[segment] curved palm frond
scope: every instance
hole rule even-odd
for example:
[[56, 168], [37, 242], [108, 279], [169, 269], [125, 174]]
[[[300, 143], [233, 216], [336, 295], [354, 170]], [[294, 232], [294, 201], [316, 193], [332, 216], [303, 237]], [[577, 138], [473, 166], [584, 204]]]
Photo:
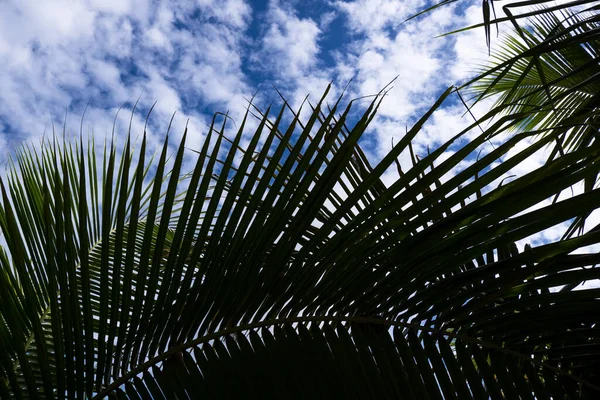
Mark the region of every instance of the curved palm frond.
[[488, 348], [460, 339], [453, 340], [427, 333], [418, 336], [415, 331], [396, 328], [390, 333], [380, 325], [355, 325], [350, 329], [341, 323], [331, 322], [320, 323], [316, 322], [276, 325], [272, 329], [256, 328], [234, 336], [229, 335], [175, 354], [164, 361], [162, 365], [129, 380], [116, 391], [116, 397], [166, 399], [173, 398], [190, 399], [207, 397], [234, 398], [245, 396], [260, 398], [292, 397], [297, 398], [325, 398], [340, 397], [350, 399], [378, 398], [382, 399], [465, 398], [519, 398], [519, 393], [529, 393], [531, 398], [558, 398], [577, 393], [568, 386], [564, 389], [562, 376], [551, 374], [542, 375], [542, 370], [531, 362], [507, 353], [500, 348]]
[[[0, 226], [7, 242], [0, 255], [0, 395], [18, 398], [194, 398], [201, 393], [232, 397], [241, 390], [251, 390], [255, 397], [284, 393], [294, 397], [309, 389], [318, 398], [345, 390], [356, 398], [489, 398], [510, 398], [514, 392], [525, 398], [577, 398], [596, 393], [598, 330], [595, 319], [599, 306], [597, 289], [565, 290], [599, 277], [596, 253], [573, 255], [574, 251], [600, 242], [598, 230], [518, 252], [514, 242], [597, 209], [600, 193], [597, 188], [536, 210], [537, 204], [580, 182], [595, 181], [600, 155], [596, 146], [578, 148], [509, 183], [491, 188], [504, 174], [571, 128], [564, 124], [509, 158], [507, 153], [540, 131], [519, 133], [466, 168], [458, 165], [493, 137], [528, 118], [531, 112], [501, 116], [504, 105], [490, 111], [480, 122], [493, 121], [487, 130], [468, 143], [459, 139], [480, 125], [475, 123], [407, 169], [389, 188], [379, 179], [408, 148], [425, 123], [454, 89], [449, 89], [375, 167], [369, 165], [358, 143], [383, 98], [380, 93], [352, 125], [350, 119], [352, 102], [341, 111], [339, 99], [324, 113], [325, 93], [304, 123], [295, 111], [287, 121], [285, 104], [273, 119], [267, 109], [246, 148], [240, 148], [246, 118], [232, 140], [226, 137], [225, 122], [216, 129], [216, 116], [199, 151], [193, 153], [196, 163], [192, 173], [182, 172], [186, 134], [169, 165], [167, 140], [157, 161], [146, 161], [145, 137], [138, 152], [127, 143], [120, 159], [114, 147], [106, 148], [101, 169], [92, 149], [61, 143], [25, 149], [18, 154], [12, 175], [3, 181]], [[440, 158], [452, 145], [455, 152], [448, 158]], [[229, 388], [226, 376], [236, 380]], [[150, 167], [155, 174], [148, 184]]]

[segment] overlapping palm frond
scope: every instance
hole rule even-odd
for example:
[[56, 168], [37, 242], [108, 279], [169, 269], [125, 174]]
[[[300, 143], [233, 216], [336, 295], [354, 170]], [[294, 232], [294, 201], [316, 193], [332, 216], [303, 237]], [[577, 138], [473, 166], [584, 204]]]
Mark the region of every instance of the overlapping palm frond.
[[[355, 122], [349, 118], [353, 102], [341, 110], [341, 98], [326, 112], [324, 95], [303, 121], [285, 105], [273, 118], [266, 110], [246, 149], [240, 146], [246, 127], [245, 118], [233, 138], [227, 138], [225, 121], [217, 127], [216, 116], [205, 139], [197, 152], [187, 152], [185, 133], [167, 172], [168, 141], [157, 160], [146, 161], [145, 137], [137, 151], [128, 142], [120, 157], [114, 147], [106, 147], [102, 163], [92, 148], [57, 141], [19, 151], [10, 176], [3, 179], [0, 224], [6, 243], [0, 254], [0, 396], [8, 398], [190, 398], [281, 397], [420, 398], [532, 398], [582, 398], [598, 392], [598, 289], [555, 291], [599, 278], [597, 253], [573, 255], [573, 250], [600, 243], [599, 230], [518, 252], [514, 242], [597, 209], [600, 193], [597, 188], [539, 209], [530, 208], [579, 182], [595, 179], [600, 159], [598, 147], [581, 147], [497, 188], [496, 183], [506, 172], [570, 128], [557, 129], [507, 159], [507, 153], [539, 131], [518, 134], [465, 168], [458, 166], [492, 137], [529, 118], [531, 111], [501, 116], [504, 105], [489, 112], [480, 122], [493, 121], [485, 132], [469, 142], [459, 140], [479, 125], [475, 123], [401, 173], [389, 188], [380, 181], [453, 89], [449, 89], [375, 167], [369, 165], [358, 143], [384, 96], [379, 94]], [[185, 154], [196, 157], [192, 173], [181, 170]], [[449, 158], [441, 158], [452, 145], [454, 152]]]
[[[504, 34], [494, 51], [490, 62], [479, 69], [476, 77], [461, 86], [474, 97], [475, 102], [489, 96], [498, 95], [496, 104], [507, 104], [506, 113], [516, 113], [536, 109], [529, 117], [514, 127], [526, 130], [538, 129], [543, 131], [559, 125], [568, 117], [572, 128], [557, 141], [554, 152], [561, 152], [580, 146], [586, 146], [593, 142], [599, 126], [594, 112], [600, 105], [600, 46], [599, 42], [600, 22], [599, 16], [600, 2], [589, 0], [568, 1], [557, 3], [546, 0], [535, 0], [508, 2], [502, 6], [505, 16], [496, 18], [493, 1], [484, 0], [483, 5], [483, 23], [445, 34], [451, 34], [481, 27], [485, 29], [488, 48], [490, 48], [492, 26], [510, 28], [509, 34]], [[446, 0], [426, 9], [417, 15], [428, 12], [435, 8], [453, 3], [459, 0]]]
[[576, 14], [560, 18], [556, 15], [547, 13], [528, 20], [530, 26], [526, 29], [516, 30], [504, 37], [501, 45], [493, 54], [491, 62], [480, 71], [480, 75], [465, 85], [467, 91], [474, 95], [476, 101], [487, 96], [498, 95], [497, 104], [507, 104], [506, 113], [515, 113], [536, 109], [520, 128], [525, 130], [538, 129], [550, 129], [559, 125], [569, 116], [571, 121], [577, 119], [582, 123], [568, 132], [560, 144], [567, 150], [580, 146], [587, 146], [592, 142], [599, 125], [598, 121], [588, 120], [596, 115], [588, 111], [599, 107], [600, 79], [600, 40], [597, 35], [600, 30], [600, 20], [597, 14]]

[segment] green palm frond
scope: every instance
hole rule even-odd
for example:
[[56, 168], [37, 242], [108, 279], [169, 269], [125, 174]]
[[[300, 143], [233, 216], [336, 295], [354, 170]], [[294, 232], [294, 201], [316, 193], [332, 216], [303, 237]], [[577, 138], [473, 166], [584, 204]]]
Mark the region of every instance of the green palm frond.
[[[594, 319], [599, 307], [597, 289], [570, 290], [582, 282], [599, 278], [596, 253], [573, 255], [574, 251], [600, 242], [597, 229], [519, 252], [513, 243], [596, 210], [600, 194], [593, 186], [584, 193], [538, 209], [532, 207], [581, 182], [596, 181], [600, 152], [596, 146], [581, 147], [501, 186], [495, 186], [504, 174], [570, 129], [560, 126], [511, 157], [507, 153], [541, 132], [534, 130], [518, 134], [450, 177], [446, 175], [493, 137], [530, 118], [532, 110], [502, 115], [503, 104], [481, 118], [490, 128], [469, 142], [459, 140], [480, 125], [475, 123], [401, 173], [388, 188], [380, 177], [395, 165], [436, 109], [454, 92], [451, 87], [379, 163], [371, 167], [358, 144], [384, 97], [381, 92], [358, 119], [350, 118], [353, 101], [342, 109], [340, 98], [325, 112], [326, 92], [304, 120], [286, 104], [272, 118], [270, 110], [254, 113], [260, 120], [245, 149], [240, 146], [250, 108], [232, 139], [216, 115], [199, 151], [186, 151], [186, 131], [170, 162], [168, 139], [156, 160], [146, 160], [146, 137], [136, 151], [128, 140], [122, 153], [110, 144], [98, 158], [93, 147], [57, 141], [47, 142], [38, 150], [26, 146], [16, 155], [11, 174], [1, 182], [0, 226], [6, 242], [0, 254], [0, 395], [9, 398], [176, 398], [264, 396], [329, 398], [345, 393], [352, 398], [511, 398], [515, 393], [526, 398], [580, 398], [596, 393], [598, 330]], [[196, 158], [192, 172], [182, 170], [184, 156]], [[440, 158], [452, 146], [461, 145], [449, 158]]]
[[[496, 105], [502, 104], [506, 105], [505, 113], [515, 113], [533, 111], [530, 116], [514, 128], [526, 130], [538, 129], [545, 130], [561, 125], [564, 120], [576, 125], [562, 140], [562, 145], [566, 150], [588, 145], [594, 136], [593, 131], [598, 129], [598, 122], [594, 120], [595, 115], [588, 112], [598, 107], [598, 94], [600, 90], [600, 40], [596, 37], [600, 27], [600, 21], [596, 15], [578, 14], [560, 18], [553, 14], [543, 14], [528, 20], [530, 26], [524, 29], [515, 30], [503, 38], [502, 45], [493, 53], [491, 62], [481, 68], [477, 77], [465, 84], [466, 91], [474, 97], [476, 101], [489, 96], [497, 96]], [[590, 124], [585, 123], [591, 117]]]

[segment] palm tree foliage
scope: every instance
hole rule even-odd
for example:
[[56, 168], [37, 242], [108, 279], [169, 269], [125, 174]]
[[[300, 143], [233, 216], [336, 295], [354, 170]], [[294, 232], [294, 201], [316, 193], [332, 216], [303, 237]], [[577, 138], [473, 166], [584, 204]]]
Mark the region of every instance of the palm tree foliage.
[[[232, 136], [226, 118], [215, 117], [202, 143], [186, 143], [187, 130], [172, 155], [168, 137], [157, 157], [148, 157], [145, 131], [138, 148], [128, 138], [122, 151], [110, 143], [99, 155], [94, 145], [53, 139], [37, 147], [24, 145], [1, 183], [0, 227], [5, 244], [0, 249], [0, 398], [239, 398], [475, 398], [596, 398], [600, 393], [600, 333], [598, 324], [600, 290], [580, 283], [600, 279], [599, 254], [585, 246], [600, 244], [598, 225], [584, 231], [584, 220], [600, 205], [600, 192], [596, 187], [600, 150], [593, 140], [581, 140], [566, 152], [556, 150], [542, 167], [498, 185], [506, 173], [546, 146], [559, 143], [575, 132], [597, 133], [597, 71], [581, 79], [557, 72], [567, 59], [597, 57], [596, 53], [571, 49], [567, 58], [563, 44], [598, 32], [577, 17], [557, 31], [548, 25], [553, 17], [538, 18], [540, 32], [518, 30], [526, 39], [516, 41], [487, 82], [500, 91], [505, 82], [518, 88], [472, 125], [404, 170], [398, 162], [436, 109], [456, 90], [450, 87], [380, 162], [371, 167], [359, 143], [385, 94], [380, 93], [357, 119], [351, 117], [355, 101], [342, 108], [342, 98], [326, 108], [326, 92], [304, 120], [286, 104], [274, 114], [251, 108]], [[568, 220], [578, 227], [560, 240], [519, 248], [515, 243]], [[519, 70], [532, 80], [542, 60], [550, 64], [537, 76], [542, 86], [530, 91], [518, 89]], [[513, 132], [501, 145], [472, 159], [490, 139]], [[548, 105], [574, 108], [547, 123]], [[380, 178], [388, 169], [398, 168], [398, 179], [388, 186]], [[248, 135], [246, 123], [251, 114], [259, 118], [258, 127]], [[586, 189], [558, 201], [558, 195], [582, 184]], [[527, 96], [540, 100], [536, 107], [514, 105]], [[491, 27], [490, 3], [484, 2], [485, 27]], [[591, 8], [589, 0], [566, 3]], [[190, 172], [184, 166], [191, 157], [195, 165]], [[560, 45], [552, 42], [551, 35], [560, 35]], [[578, 93], [590, 85], [589, 95]]]
[[[530, 116], [514, 128], [525, 130], [539, 129], [543, 134], [562, 125], [564, 120], [573, 127], [557, 138], [552, 154], [568, 151], [581, 146], [597, 145], [597, 135], [600, 122], [595, 112], [600, 106], [600, 20], [595, 6], [571, 12], [552, 12], [547, 8], [539, 8], [537, 13], [526, 19], [527, 24], [522, 26], [513, 19], [513, 29], [507, 33], [493, 53], [490, 63], [481, 69], [479, 75], [464, 84], [463, 89], [473, 97], [475, 103], [485, 97], [496, 96], [496, 105], [505, 105], [505, 114], [533, 111]], [[577, 218], [566, 236], [582, 228], [583, 219]], [[586, 191], [595, 184], [592, 178], [586, 185]]]
[[[505, 112], [514, 113], [535, 108], [540, 111], [532, 114], [524, 123], [523, 129], [547, 129], [558, 125], [567, 117], [578, 116], [585, 120], [592, 117], [586, 111], [591, 108], [597, 108], [600, 89], [600, 40], [597, 35], [600, 30], [600, 20], [597, 14], [575, 14], [560, 18], [553, 13], [539, 15], [529, 20], [530, 25], [529, 29], [514, 30], [503, 38], [502, 43], [493, 54], [491, 64], [485, 67], [479, 76], [465, 85], [467, 90], [475, 96], [477, 100], [490, 95], [499, 95], [495, 103], [509, 105]], [[590, 120], [591, 124], [582, 124], [580, 128], [571, 130], [562, 143], [567, 150], [580, 145], [586, 146], [592, 141], [599, 122]], [[544, 49], [539, 56], [527, 56], [532, 49]]]
[[[521, 132], [465, 168], [458, 165], [493, 137], [528, 119], [532, 111], [500, 116], [504, 106], [491, 110], [479, 123], [493, 120], [487, 130], [469, 142], [460, 139], [479, 126], [476, 122], [405, 171], [388, 188], [380, 176], [395, 164], [433, 113], [453, 91], [451, 87], [375, 167], [368, 163], [358, 143], [384, 96], [379, 94], [349, 129], [352, 102], [342, 110], [340, 99], [325, 112], [324, 95], [304, 121], [285, 104], [273, 117], [267, 109], [246, 148], [240, 147], [249, 111], [233, 137], [227, 137], [226, 124], [215, 119], [198, 151], [186, 151], [186, 132], [170, 162], [168, 139], [157, 158], [147, 159], [145, 134], [138, 149], [128, 141], [120, 155], [112, 144], [99, 157], [93, 145], [47, 140], [40, 148], [25, 146], [17, 154], [9, 176], [3, 179], [0, 224], [6, 243], [0, 254], [2, 301], [0, 305], [0, 393], [3, 398], [200, 398], [204, 397], [391, 398], [581, 398], [598, 392], [600, 342], [597, 323], [599, 289], [571, 290], [584, 281], [599, 278], [597, 252], [574, 254], [575, 250], [600, 242], [600, 232], [595, 228], [576, 236], [519, 251], [514, 242], [597, 209], [600, 191], [593, 189], [538, 209], [531, 207], [579, 182], [595, 178], [600, 158], [598, 146], [586, 146], [556, 157], [537, 170], [499, 186], [495, 183], [509, 170], [566, 132], [568, 122], [509, 158], [507, 153], [539, 131]], [[185, 154], [196, 157], [190, 173], [182, 169]], [[459, 147], [448, 159], [440, 158], [452, 146]]]
[[[476, 28], [484, 28], [488, 46], [491, 50], [492, 30], [494, 26], [499, 34], [499, 26], [509, 26], [511, 30], [503, 36], [489, 63], [481, 68], [477, 76], [461, 86], [474, 97], [475, 103], [485, 97], [497, 95], [496, 104], [507, 104], [506, 113], [514, 113], [535, 108], [538, 112], [532, 114], [517, 127], [525, 129], [549, 129], [557, 125], [568, 116], [578, 116], [581, 123], [579, 127], [570, 130], [557, 142], [554, 151], [559, 152], [578, 146], [586, 146], [592, 142], [598, 127], [598, 121], [588, 121], [592, 117], [588, 111], [598, 108], [600, 101], [599, 35], [600, 31], [600, 3], [596, 0], [571, 0], [558, 3], [548, 0], [533, 0], [509, 2], [502, 5], [503, 17], [497, 17], [494, 0], [484, 0], [482, 4], [483, 22], [448, 33], [452, 34]], [[455, 3], [460, 0], [445, 0], [422, 11], [411, 18], [439, 7]], [[568, 123], [575, 124], [577, 120], [573, 118]]]

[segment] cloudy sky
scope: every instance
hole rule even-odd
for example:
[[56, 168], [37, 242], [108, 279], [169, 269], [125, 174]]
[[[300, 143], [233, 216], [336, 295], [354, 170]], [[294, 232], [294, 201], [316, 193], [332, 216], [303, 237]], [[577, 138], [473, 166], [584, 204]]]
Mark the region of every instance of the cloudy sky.
[[[349, 97], [375, 94], [397, 75], [397, 81], [374, 126], [370, 151], [374, 157], [389, 148], [395, 128], [409, 125], [447, 87], [463, 80], [486, 55], [483, 31], [441, 38], [435, 36], [481, 19], [480, 3], [472, 5], [466, 0], [408, 23], [402, 21], [427, 6], [425, 0], [292, 1], [196, 0], [161, 2], [146, 0], [19, 0], [5, 2], [0, 12], [0, 140], [4, 159], [7, 152], [22, 140], [33, 139], [51, 131], [52, 123], [61, 128], [66, 114], [68, 134], [78, 134], [80, 117], [89, 101], [83, 131], [102, 137], [111, 131], [117, 108], [125, 103], [121, 121], [126, 124], [131, 104], [141, 95], [135, 129], [141, 129], [145, 114], [154, 101], [158, 101], [149, 131], [158, 142], [163, 137], [171, 115], [177, 110], [173, 132], [182, 132], [185, 121], [190, 120], [190, 132], [199, 141], [213, 112], [230, 111], [235, 118], [242, 114], [250, 97], [258, 90], [258, 103], [266, 104], [278, 99], [273, 84], [296, 106], [308, 94], [316, 100], [329, 82], [334, 82], [333, 96], [351, 80]], [[439, 117], [445, 125], [458, 123], [463, 111], [449, 106]], [[426, 140], [439, 141], [456, 130], [446, 129], [444, 134], [433, 126]]]
[[[79, 135], [81, 115], [89, 102], [83, 126], [84, 133], [103, 138], [111, 133], [117, 109], [124, 105], [116, 124], [118, 138], [126, 133], [132, 105], [139, 96], [140, 102], [133, 123], [133, 135], [142, 133], [146, 114], [153, 103], [158, 102], [149, 123], [150, 143], [156, 145], [164, 138], [171, 115], [177, 111], [172, 132], [176, 138], [189, 120], [190, 147], [199, 147], [213, 113], [229, 111], [235, 121], [240, 119], [251, 96], [258, 91], [256, 102], [263, 106], [278, 100], [274, 85], [297, 107], [306, 95], [317, 100], [329, 82], [333, 82], [332, 98], [350, 81], [347, 98], [375, 94], [394, 78], [398, 78], [362, 143], [371, 159], [376, 161], [391, 148], [393, 139], [398, 139], [448, 86], [459, 84], [472, 75], [476, 65], [488, 59], [483, 30], [436, 38], [439, 34], [482, 21], [480, 1], [463, 0], [405, 23], [407, 18], [428, 5], [427, 0], [278, 0], [262, 1], [226, 0], [186, 0], [163, 2], [147, 0], [8, 0], [0, 10], [0, 162], [4, 163], [10, 151], [23, 141], [38, 142], [43, 134], [51, 134], [53, 124], [60, 133], [66, 116], [67, 135]], [[444, 143], [470, 121], [458, 99], [452, 99], [436, 113], [415, 144], [418, 151]], [[544, 155], [538, 155], [511, 173], [522, 174], [542, 163]], [[538, 243], [560, 237], [563, 225], [535, 238]], [[390, 182], [394, 174], [384, 177]]]

